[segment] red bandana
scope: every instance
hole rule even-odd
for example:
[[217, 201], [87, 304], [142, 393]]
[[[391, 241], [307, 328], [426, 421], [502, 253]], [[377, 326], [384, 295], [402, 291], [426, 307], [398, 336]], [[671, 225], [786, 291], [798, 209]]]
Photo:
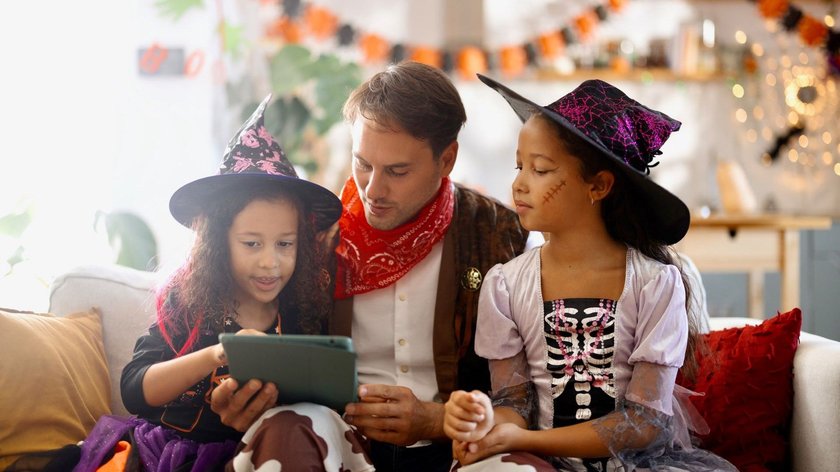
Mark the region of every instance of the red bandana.
[[398, 280], [428, 255], [434, 245], [442, 239], [451, 222], [454, 209], [453, 185], [448, 178], [444, 178], [436, 197], [422, 209], [412, 221], [392, 230], [378, 230], [368, 224], [355, 182], [351, 176], [345, 184], [341, 197], [344, 210], [339, 221], [340, 239], [336, 252], [338, 259], [336, 278], [335, 298], [341, 299], [389, 286]]

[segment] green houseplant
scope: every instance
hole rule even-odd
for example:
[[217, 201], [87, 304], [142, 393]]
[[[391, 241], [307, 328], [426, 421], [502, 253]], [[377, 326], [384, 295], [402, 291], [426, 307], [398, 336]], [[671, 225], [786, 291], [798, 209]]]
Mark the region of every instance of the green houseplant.
[[[271, 87], [274, 97], [266, 112], [266, 125], [270, 133], [279, 140], [292, 163], [301, 167], [311, 176], [317, 173], [323, 158], [318, 156], [317, 143], [342, 117], [341, 110], [344, 102], [351, 91], [361, 83], [362, 70], [357, 63], [343, 62], [334, 54], [314, 55], [307, 47], [291, 44], [283, 47], [268, 59]], [[260, 102], [256, 99], [241, 107], [241, 119], [246, 120]]]

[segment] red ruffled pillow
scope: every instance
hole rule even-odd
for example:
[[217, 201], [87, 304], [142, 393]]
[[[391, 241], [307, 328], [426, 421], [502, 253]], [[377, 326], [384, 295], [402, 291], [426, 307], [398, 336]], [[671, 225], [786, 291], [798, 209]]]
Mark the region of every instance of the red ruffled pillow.
[[776, 471], [789, 470], [788, 450], [793, 394], [793, 358], [798, 345], [802, 319], [800, 310], [795, 308], [789, 312], [780, 314], [757, 325], [713, 331], [705, 336], [708, 350], [697, 350], [698, 370], [694, 383], [678, 379], [679, 384], [705, 394], [691, 399], [710, 427], [710, 434], [700, 437], [702, 448], [712, 451], [730, 461], [742, 472]]

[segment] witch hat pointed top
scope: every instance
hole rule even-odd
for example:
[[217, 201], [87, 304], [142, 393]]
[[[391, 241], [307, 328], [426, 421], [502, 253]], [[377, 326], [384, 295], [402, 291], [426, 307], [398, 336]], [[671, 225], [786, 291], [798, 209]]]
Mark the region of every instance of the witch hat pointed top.
[[191, 226], [194, 218], [205, 211], [207, 206], [212, 205], [227, 194], [260, 181], [275, 182], [298, 194], [303, 202], [314, 215], [315, 223], [318, 230], [326, 229], [336, 222], [341, 212], [341, 203], [337, 196], [322, 186], [298, 177], [297, 173], [280, 145], [268, 131], [264, 124], [264, 113], [271, 99], [270, 93], [233, 136], [226, 146], [218, 174], [193, 181], [179, 188], [170, 199], [170, 211], [177, 221], [186, 226]]

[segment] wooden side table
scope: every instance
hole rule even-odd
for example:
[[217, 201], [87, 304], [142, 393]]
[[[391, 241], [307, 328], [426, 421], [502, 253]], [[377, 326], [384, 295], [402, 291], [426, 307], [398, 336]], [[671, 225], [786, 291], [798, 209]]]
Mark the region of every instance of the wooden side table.
[[705, 217], [693, 216], [688, 234], [674, 247], [689, 256], [701, 271], [720, 272], [746, 272], [748, 276], [748, 311], [750, 317], [762, 319], [766, 315], [764, 307], [764, 272], [777, 270], [781, 275], [780, 311], [786, 311], [800, 306], [800, 231], [806, 229], [830, 229], [832, 218], [817, 216], [799, 216], [770, 214], [748, 215], [731, 215], [718, 214]]

